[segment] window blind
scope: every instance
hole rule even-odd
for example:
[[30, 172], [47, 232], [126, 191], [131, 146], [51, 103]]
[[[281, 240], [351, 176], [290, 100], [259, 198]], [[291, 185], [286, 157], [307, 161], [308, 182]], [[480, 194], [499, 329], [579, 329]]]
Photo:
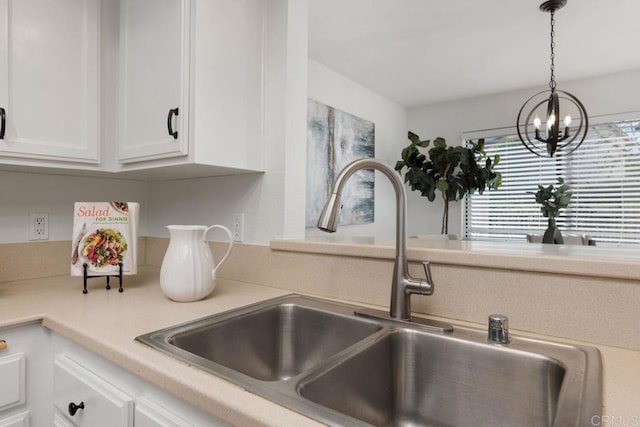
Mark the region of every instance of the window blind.
[[573, 194], [569, 207], [561, 210], [556, 222], [563, 233], [589, 234], [597, 245], [640, 245], [640, 118], [604, 122], [592, 125], [583, 144], [574, 152], [568, 156], [558, 153], [552, 158], [544, 158], [535, 156], [525, 149], [516, 134], [499, 135], [497, 131], [483, 131], [487, 156], [500, 155], [501, 160], [496, 170], [502, 173], [503, 185], [497, 190], [467, 196], [465, 200], [464, 227], [465, 238], [471, 240], [526, 241], [526, 234], [542, 234], [547, 227], [548, 219], [543, 217], [534, 195], [538, 185], [556, 185], [556, 177], [562, 176], [571, 187]]

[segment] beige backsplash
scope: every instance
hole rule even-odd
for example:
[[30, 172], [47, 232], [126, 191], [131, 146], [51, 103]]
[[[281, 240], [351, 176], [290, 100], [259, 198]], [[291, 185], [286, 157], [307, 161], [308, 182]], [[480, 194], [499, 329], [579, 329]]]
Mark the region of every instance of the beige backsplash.
[[[11, 281], [32, 279], [70, 274], [71, 240], [67, 241], [56, 241], [0, 244], [0, 283]], [[146, 238], [142, 237], [138, 239], [138, 260], [144, 260]]]
[[[569, 274], [534, 272], [495, 267], [488, 268], [450, 264], [442, 261], [430, 265], [436, 290], [432, 296], [412, 296], [413, 312], [483, 324], [489, 314], [500, 313], [509, 316], [511, 329], [637, 350], [640, 350], [640, 335], [637, 330], [640, 320], [640, 280], [580, 276]], [[322, 296], [388, 307], [393, 260], [386, 258], [307, 253], [272, 249], [267, 246], [236, 244], [231, 256], [218, 272], [218, 277]], [[0, 282], [68, 274], [70, 241], [61, 242], [0, 244]], [[140, 238], [140, 259], [147, 265], [160, 267], [168, 242], [167, 238]], [[211, 244], [215, 259], [220, 259], [226, 247], [224, 243], [215, 242]], [[419, 277], [423, 274], [419, 263], [411, 262], [412, 274]]]

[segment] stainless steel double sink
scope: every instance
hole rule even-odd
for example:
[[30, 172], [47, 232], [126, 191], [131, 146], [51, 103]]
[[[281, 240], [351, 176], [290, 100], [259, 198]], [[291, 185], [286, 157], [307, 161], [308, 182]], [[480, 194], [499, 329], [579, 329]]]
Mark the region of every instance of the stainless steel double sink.
[[596, 348], [517, 337], [504, 345], [487, 342], [486, 331], [457, 326], [449, 333], [432, 332], [418, 325], [361, 317], [354, 314], [360, 307], [297, 295], [289, 295], [139, 336], [138, 341], [243, 387], [250, 391], [329, 425], [432, 426], [588, 426], [593, 416], [601, 414], [602, 396], [602, 371], [600, 355]]

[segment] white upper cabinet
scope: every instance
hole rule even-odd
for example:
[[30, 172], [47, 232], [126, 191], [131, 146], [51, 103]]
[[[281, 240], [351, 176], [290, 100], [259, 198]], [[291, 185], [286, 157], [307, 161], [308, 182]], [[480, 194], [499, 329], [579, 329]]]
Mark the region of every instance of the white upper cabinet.
[[188, 70], [190, 0], [121, 0], [120, 11], [120, 131], [118, 159], [124, 163], [188, 154], [188, 147]]
[[4, 134], [0, 142], [0, 157], [2, 163], [40, 165], [58, 162], [69, 165], [97, 165], [99, 161], [99, 46], [99, 0], [0, 0], [0, 106], [4, 115]]
[[86, 171], [125, 173], [126, 178], [167, 179], [263, 171], [264, 53], [265, 0], [0, 0], [0, 120], [0, 165], [6, 168], [27, 167], [45, 167], [53, 172], [74, 169]]
[[120, 135], [116, 170], [154, 169], [164, 177], [200, 176], [262, 171], [264, 0], [121, 0], [120, 42]]

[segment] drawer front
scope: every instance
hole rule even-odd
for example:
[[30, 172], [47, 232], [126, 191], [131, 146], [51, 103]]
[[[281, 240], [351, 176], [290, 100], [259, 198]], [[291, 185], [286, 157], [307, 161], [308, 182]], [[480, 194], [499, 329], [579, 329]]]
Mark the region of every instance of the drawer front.
[[26, 411], [4, 418], [0, 418], [0, 427], [29, 427], [29, 415], [28, 411]]
[[54, 414], [53, 423], [53, 427], [76, 427], [75, 425], [65, 418], [65, 416], [57, 412], [55, 413]]
[[6, 356], [0, 357], [0, 411], [25, 403], [25, 357], [24, 353], [16, 353]]
[[192, 427], [192, 424], [189, 423], [182, 419], [174, 413], [162, 407], [154, 401], [145, 397], [141, 397], [136, 401], [135, 410], [135, 427]]
[[136, 413], [135, 417], [136, 427], [193, 427], [193, 424], [191, 424], [181, 418], [176, 414], [161, 406], [156, 402], [148, 398], [143, 396], [136, 401]]
[[[133, 427], [133, 411], [134, 405], [131, 397], [69, 358], [64, 355], [57, 355], [54, 361], [54, 402], [56, 409], [75, 425], [81, 427]], [[71, 404], [81, 407], [74, 411], [70, 408]]]

